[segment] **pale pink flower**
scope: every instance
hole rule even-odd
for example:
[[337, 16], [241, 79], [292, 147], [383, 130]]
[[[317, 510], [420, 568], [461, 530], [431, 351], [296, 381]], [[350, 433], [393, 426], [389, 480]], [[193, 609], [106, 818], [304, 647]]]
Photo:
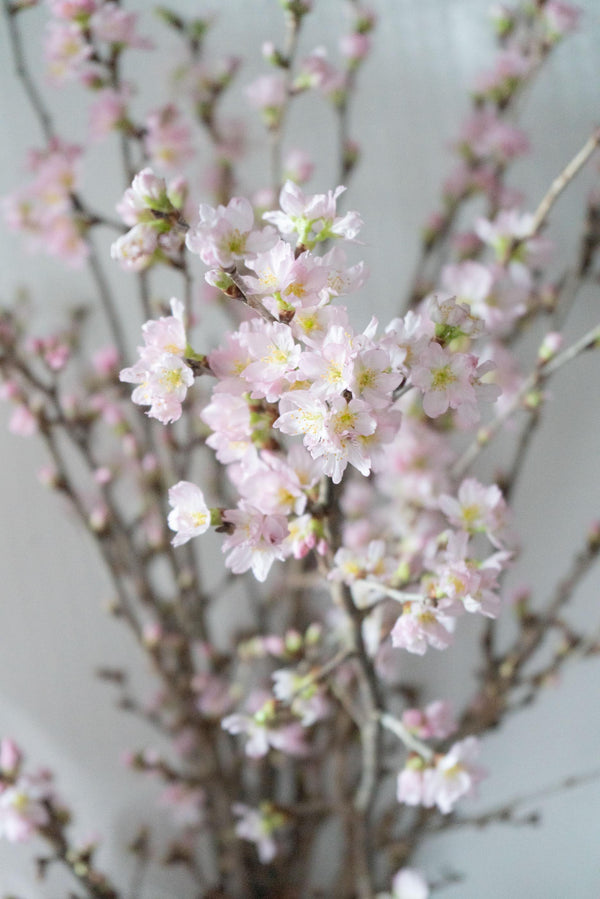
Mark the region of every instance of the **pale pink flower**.
[[254, 230], [254, 212], [248, 200], [244, 198], [233, 198], [226, 207], [220, 205], [216, 209], [203, 203], [199, 208], [200, 221], [187, 233], [186, 244], [191, 253], [197, 253], [205, 264], [226, 268], [250, 255], [266, 251], [274, 245], [278, 236], [272, 227], [265, 228], [261, 231]]
[[293, 669], [286, 668], [274, 671], [272, 677], [274, 682], [273, 693], [278, 700], [290, 706], [292, 713], [298, 717], [303, 727], [309, 727], [328, 716], [331, 708], [323, 691], [314, 681], [310, 674], [304, 676]]
[[192, 684], [196, 697], [196, 705], [201, 714], [208, 718], [219, 719], [231, 709], [234, 703], [234, 690], [230, 682], [226, 678], [211, 674], [205, 673], [194, 676]]
[[124, 269], [128, 271], [139, 272], [151, 265], [154, 260], [158, 245], [158, 233], [154, 228], [146, 224], [136, 224], [130, 231], [118, 238], [111, 246], [111, 258], [117, 260]]
[[449, 408], [456, 409], [465, 404], [472, 406], [475, 404], [475, 392], [473, 386], [473, 379], [477, 362], [474, 356], [462, 353], [454, 353], [433, 341], [420, 355], [411, 369], [410, 376], [412, 383], [423, 392], [423, 409], [429, 417], [435, 418], [445, 413]]
[[476, 95], [489, 95], [494, 98], [505, 99], [528, 74], [533, 64], [532, 60], [523, 55], [516, 46], [512, 46], [507, 49], [503, 50], [497, 55], [493, 69], [479, 76], [476, 83]]
[[495, 384], [501, 392], [496, 403], [496, 408], [500, 411], [510, 406], [523, 384], [524, 378], [520, 371], [518, 362], [514, 354], [498, 341], [486, 345], [482, 354], [482, 358], [492, 361], [495, 367], [486, 377], [485, 380]]
[[323, 473], [331, 476], [334, 483], [339, 483], [348, 463], [352, 464], [361, 474], [366, 476], [370, 473], [371, 461], [368, 444], [360, 439], [374, 434], [377, 428], [377, 421], [372, 413], [371, 407], [360, 399], [347, 400], [340, 395], [330, 400], [330, 412], [326, 424], [326, 441], [309, 449], [313, 458], [320, 458], [323, 465]]
[[344, 328], [349, 327], [346, 309], [341, 306], [325, 305], [314, 306], [297, 308], [291, 324], [292, 332], [296, 338], [311, 347], [316, 348], [322, 345], [332, 327], [337, 326]]
[[335, 237], [341, 237], [347, 240], [354, 240], [359, 232], [363, 222], [357, 212], [349, 212], [342, 216], [337, 216], [336, 206], [338, 197], [347, 189], [342, 185], [326, 194], [304, 195], [299, 186], [288, 180], [281, 190], [279, 199], [281, 210], [264, 213], [263, 218], [273, 224], [285, 235], [298, 234], [299, 242], [310, 249], [316, 242]]
[[339, 43], [341, 54], [351, 62], [355, 62], [362, 61], [367, 55], [371, 46], [371, 40], [369, 36], [363, 33], [357, 32], [342, 36]]
[[427, 298], [426, 305], [429, 316], [436, 326], [436, 335], [441, 342], [446, 344], [458, 336], [467, 335], [474, 339], [480, 336], [484, 330], [484, 324], [481, 318], [472, 312], [468, 305], [457, 302], [455, 297], [435, 294]]
[[161, 794], [158, 801], [160, 805], [170, 810], [174, 823], [181, 827], [197, 827], [203, 822], [205, 801], [205, 791], [201, 788], [192, 788], [180, 783], [174, 783], [166, 787]]
[[303, 559], [311, 550], [316, 549], [318, 553], [321, 548], [325, 551], [325, 546], [320, 546], [324, 542], [319, 534], [319, 523], [309, 514], [305, 514], [299, 517], [288, 520], [288, 535], [285, 542], [287, 548], [296, 559]]
[[501, 547], [505, 542], [508, 510], [500, 489], [495, 485], [485, 487], [473, 478], [466, 478], [461, 484], [456, 498], [446, 494], [440, 495], [439, 503], [440, 509], [447, 517], [450, 523], [456, 527], [462, 528], [467, 534], [485, 533], [495, 547]]
[[44, 782], [27, 776], [22, 776], [13, 784], [6, 785], [0, 789], [0, 836], [12, 843], [25, 842], [33, 836], [38, 828], [49, 823], [49, 814], [43, 803], [46, 793]]
[[424, 795], [423, 804], [427, 807], [437, 806], [444, 815], [450, 813], [458, 800], [464, 797], [473, 797], [476, 793], [476, 786], [486, 775], [486, 771], [475, 763], [481, 749], [478, 738], [471, 736], [454, 744], [446, 755], [436, 758], [435, 767], [424, 770]]
[[475, 112], [464, 124], [461, 131], [458, 147], [468, 158], [473, 154], [478, 157], [491, 158], [497, 163], [504, 164], [528, 152], [529, 148], [529, 142], [524, 132], [506, 120], [499, 118], [497, 111], [488, 106]]
[[99, 376], [107, 377], [115, 373], [119, 363], [119, 353], [117, 349], [114, 345], [109, 345], [99, 349], [92, 354], [92, 364], [95, 371]]
[[475, 230], [478, 237], [494, 249], [498, 262], [507, 268], [510, 275], [515, 282], [528, 288], [532, 285], [532, 269], [547, 261], [552, 248], [551, 242], [546, 238], [532, 235], [533, 215], [529, 213], [521, 213], [516, 209], [501, 211], [493, 221], [481, 218], [475, 221]]
[[157, 320], [150, 320], [141, 327], [145, 343], [145, 347], [139, 351], [147, 358], [160, 353], [169, 353], [183, 357], [187, 346], [187, 340], [184, 322], [184, 308], [182, 302], [173, 297], [170, 301], [172, 315], [162, 317]]
[[405, 372], [409, 371], [412, 366], [429, 344], [431, 339], [434, 335], [434, 326], [429, 316], [410, 310], [403, 318], [395, 318], [387, 325], [381, 345], [389, 352], [393, 368]]
[[304, 728], [298, 721], [290, 724], [278, 724], [275, 718], [273, 700], [267, 700], [263, 707], [258, 709], [254, 715], [249, 715], [237, 713], [225, 717], [222, 722], [222, 728], [234, 735], [242, 734], [246, 737], [245, 750], [246, 755], [252, 758], [262, 758], [272, 749], [296, 756], [304, 756], [307, 752], [307, 748], [304, 738]]
[[147, 414], [165, 424], [178, 420], [181, 416], [183, 402], [189, 388], [194, 382], [193, 372], [179, 356], [167, 352], [148, 358], [141, 358], [134, 366], [122, 370], [119, 377], [121, 381], [140, 385], [132, 392], [132, 401], [138, 404], [151, 406]]
[[201, 414], [202, 420], [206, 422], [213, 432], [207, 439], [207, 445], [215, 450], [218, 461], [225, 465], [249, 457], [255, 457], [257, 452], [252, 442], [252, 429], [250, 419], [250, 412], [247, 401], [243, 396], [215, 392], [211, 403], [204, 408]]
[[446, 701], [438, 700], [429, 704], [423, 709], [406, 709], [402, 716], [402, 723], [421, 740], [438, 739], [445, 739], [456, 731], [457, 727], [450, 704]]
[[327, 95], [343, 86], [343, 76], [331, 64], [327, 58], [327, 51], [322, 47], [317, 47], [310, 54], [299, 62], [297, 74], [294, 81], [294, 90], [318, 89]]
[[375, 409], [386, 408], [392, 400], [393, 391], [397, 388], [403, 379], [403, 375], [399, 372], [391, 371], [391, 359], [385, 350], [377, 348], [372, 348], [358, 354], [353, 363], [350, 388], [354, 396], [362, 399]]
[[211, 515], [201, 490], [193, 483], [186, 481], [181, 481], [169, 489], [169, 503], [173, 507], [168, 517], [168, 524], [171, 529], [177, 532], [171, 543], [175, 546], [179, 546], [185, 543], [193, 537], [203, 534], [211, 527]]
[[561, 0], [548, 0], [540, 10], [542, 19], [545, 23], [548, 30], [549, 36], [553, 41], [557, 40], [569, 32], [577, 28], [581, 15], [581, 9]]
[[296, 390], [286, 393], [281, 399], [279, 405], [280, 416], [272, 425], [287, 435], [304, 435], [304, 444], [311, 453], [313, 448], [326, 438], [326, 421], [329, 409], [326, 403], [309, 390]]
[[242, 373], [252, 392], [251, 397], [256, 398], [265, 397], [268, 402], [277, 402], [287, 384], [286, 376], [297, 368], [302, 350], [295, 341], [289, 328], [285, 325], [277, 323], [263, 323], [261, 328], [248, 333], [246, 343], [254, 361], [247, 366]]
[[49, 222], [44, 241], [47, 252], [59, 258], [67, 264], [75, 268], [80, 268], [88, 257], [90, 250], [88, 243], [83, 238], [77, 223], [70, 215], [57, 215]]
[[441, 281], [443, 288], [455, 296], [458, 303], [467, 305], [473, 314], [484, 321], [489, 329], [494, 327], [501, 323], [499, 319], [506, 320], [506, 315], [497, 309], [494, 300], [491, 296], [494, 285], [494, 277], [489, 267], [472, 260], [467, 260], [458, 264], [445, 266], [441, 275]]
[[428, 899], [430, 894], [428, 885], [420, 871], [410, 868], [403, 868], [396, 873], [392, 881], [392, 890], [391, 894], [386, 893], [377, 895], [376, 899]]
[[223, 543], [223, 552], [229, 552], [225, 565], [237, 575], [251, 569], [256, 579], [262, 582], [266, 580], [273, 562], [285, 558], [286, 550], [284, 542], [288, 532], [287, 519], [281, 515], [265, 515], [242, 500], [236, 510], [226, 510], [223, 514], [224, 521], [234, 526], [234, 531]]
[[9, 420], [8, 427], [9, 431], [13, 434], [24, 437], [29, 437], [38, 431], [39, 426], [37, 418], [28, 407], [21, 403], [16, 405]]
[[337, 244], [324, 255], [316, 257], [316, 262], [324, 267], [327, 272], [327, 291], [330, 297], [344, 296], [360, 289], [366, 281], [369, 273], [363, 261], [348, 267], [345, 251]]
[[97, 7], [97, 0], [47, 0], [47, 5], [49, 6], [51, 14], [59, 18], [71, 20], [73, 19], [80, 20], [92, 14]]
[[331, 398], [338, 397], [343, 391], [351, 387], [353, 372], [353, 350], [351, 336], [342, 327], [334, 326], [328, 332], [323, 341], [315, 351], [305, 351], [299, 360], [299, 378], [312, 381], [311, 392], [316, 396]]
[[90, 107], [90, 135], [93, 141], [104, 138], [112, 131], [117, 129], [125, 120], [127, 116], [127, 107], [130, 97], [130, 89], [124, 85], [121, 89], [105, 88], [101, 91], [94, 102]]
[[140, 223], [148, 223], [154, 221], [151, 211], [168, 212], [173, 211], [173, 205], [169, 199], [167, 185], [165, 179], [156, 175], [150, 167], [146, 167], [135, 175], [131, 185], [125, 192], [121, 200], [116, 207], [117, 211], [125, 223], [130, 226], [134, 226]]
[[414, 806], [422, 805], [424, 801], [424, 765], [419, 756], [410, 756], [405, 767], [399, 774], [397, 781], [397, 791], [396, 793], [398, 801], [407, 805]]
[[305, 151], [297, 148], [288, 151], [285, 156], [283, 162], [283, 176], [284, 180], [290, 180], [298, 184], [303, 184], [311, 178], [314, 170], [314, 163]]
[[137, 14], [125, 11], [115, 2], [104, 2], [93, 15], [90, 21], [90, 26], [94, 37], [98, 40], [123, 46], [144, 49], [151, 49], [153, 45], [149, 40], [142, 38], [136, 34], [136, 26]]
[[23, 757], [22, 753], [15, 741], [10, 738], [3, 738], [0, 742], [0, 778], [8, 776], [12, 778], [18, 773]]
[[93, 49], [80, 26], [70, 21], [55, 21], [48, 23], [46, 28], [45, 53], [49, 77], [56, 85], [77, 77], [92, 54]]
[[401, 617], [397, 620], [391, 632], [392, 645], [397, 648], [402, 648], [414, 654], [424, 655], [429, 646], [439, 650], [445, 650], [452, 642], [452, 633], [454, 629], [454, 619], [439, 612], [435, 606], [429, 601], [405, 603]]
[[385, 576], [386, 572], [385, 556], [386, 552], [385, 542], [381, 540], [371, 540], [366, 547], [352, 549], [344, 546], [337, 550], [333, 560], [333, 566], [328, 577], [333, 580], [340, 580], [349, 585], [353, 584], [356, 580], [370, 576], [377, 578]]
[[146, 131], [144, 139], [144, 145], [153, 165], [171, 171], [180, 169], [195, 155], [191, 140], [191, 130], [189, 124], [185, 121], [177, 107], [172, 104], [168, 104], [149, 114], [146, 119]]
[[265, 305], [276, 315], [280, 307], [287, 308], [286, 304], [296, 307], [318, 305], [319, 295], [327, 283], [328, 273], [314, 256], [307, 252], [296, 257], [292, 248], [287, 242], [280, 240], [269, 251], [259, 254], [252, 260], [247, 260], [247, 266], [256, 272], [258, 277], [249, 276], [243, 279], [253, 294], [276, 298]]
[[263, 451], [260, 459], [255, 461], [254, 465], [244, 464], [230, 468], [230, 477], [244, 499], [265, 514], [279, 514], [288, 515], [292, 513], [299, 515], [303, 513], [306, 503], [306, 495], [297, 473], [279, 455]]
[[285, 103], [287, 95], [285, 80], [281, 74], [262, 75], [246, 87], [245, 93], [251, 105], [264, 112], [266, 110], [278, 112]]
[[277, 844], [275, 836], [285, 823], [285, 817], [270, 803], [266, 802], [261, 804], [260, 808], [252, 808], [242, 803], [233, 803], [233, 812], [239, 819], [234, 830], [239, 837], [255, 844], [261, 864], [269, 864], [277, 854]]

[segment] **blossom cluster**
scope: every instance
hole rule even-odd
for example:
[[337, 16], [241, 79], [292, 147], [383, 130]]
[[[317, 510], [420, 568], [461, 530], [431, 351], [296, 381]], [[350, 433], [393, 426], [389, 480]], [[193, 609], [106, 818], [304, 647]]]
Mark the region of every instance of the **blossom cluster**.
[[28, 167], [33, 177], [29, 184], [4, 199], [4, 213], [8, 226], [13, 230], [22, 232], [27, 238], [30, 248], [34, 251], [42, 250], [74, 267], [81, 267], [89, 253], [89, 247], [85, 239], [89, 224], [82, 209], [78, 207], [75, 197], [80, 182], [79, 161], [82, 151], [81, 147], [64, 143], [55, 138], [44, 151], [32, 151], [29, 156]]
[[47, 804], [52, 795], [51, 777], [47, 771], [41, 771], [35, 774], [29, 774], [22, 771], [22, 753], [13, 740], [6, 738], [0, 741], [0, 836], [13, 843], [27, 841], [36, 830], [51, 822]]

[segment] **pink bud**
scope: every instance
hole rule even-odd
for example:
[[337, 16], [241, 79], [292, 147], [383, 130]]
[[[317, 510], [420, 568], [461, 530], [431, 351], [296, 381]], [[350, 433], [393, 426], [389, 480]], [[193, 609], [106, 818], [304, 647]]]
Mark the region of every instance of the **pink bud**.
[[4, 738], [0, 743], [0, 772], [3, 774], [13, 776], [18, 773], [18, 769], [22, 760], [22, 754], [16, 743], [10, 738]]

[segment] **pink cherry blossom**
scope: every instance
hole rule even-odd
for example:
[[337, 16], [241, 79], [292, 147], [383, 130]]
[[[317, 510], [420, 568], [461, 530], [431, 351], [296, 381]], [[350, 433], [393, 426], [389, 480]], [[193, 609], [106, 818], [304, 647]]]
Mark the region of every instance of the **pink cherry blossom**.
[[473, 382], [476, 365], [475, 357], [462, 353], [454, 353], [436, 343], [431, 343], [421, 354], [411, 370], [410, 375], [412, 383], [423, 391], [423, 409], [428, 416], [435, 418], [445, 413], [449, 408], [457, 409], [464, 405], [474, 406], [476, 401]]
[[394, 626], [391, 632], [392, 645], [397, 648], [402, 648], [414, 654], [424, 655], [429, 646], [442, 651], [452, 644], [452, 633], [454, 629], [454, 619], [438, 611], [434, 605], [428, 601], [404, 603], [403, 613]]
[[285, 558], [286, 550], [284, 542], [288, 532], [287, 519], [281, 515], [265, 515], [245, 501], [240, 501], [237, 509], [226, 510], [223, 515], [224, 521], [234, 526], [233, 532], [223, 543], [223, 552], [229, 552], [225, 565], [237, 575], [251, 569], [256, 579], [262, 582], [266, 580], [273, 562]]
[[123, 10], [117, 3], [110, 0], [101, 5], [91, 17], [90, 24], [93, 35], [97, 40], [129, 47], [144, 49], [151, 49], [153, 45], [149, 40], [141, 37], [136, 32], [136, 26], [137, 14]]
[[456, 731], [457, 727], [450, 704], [442, 700], [436, 700], [426, 706], [423, 710], [417, 709], [406, 709], [402, 716], [402, 723], [413, 733], [422, 740], [437, 739], [445, 739]]
[[273, 224], [285, 235], [297, 234], [300, 243], [310, 248], [317, 242], [334, 237], [341, 237], [351, 241], [355, 239], [362, 225], [362, 220], [357, 212], [349, 212], [342, 216], [337, 216], [336, 206], [338, 197], [347, 189], [342, 185], [326, 194], [305, 195], [299, 186], [288, 180], [281, 190], [279, 199], [281, 211], [266, 212], [263, 218]]
[[271, 803], [262, 803], [260, 808], [253, 808], [238, 802], [233, 805], [233, 812], [239, 818], [235, 828], [236, 833], [239, 837], [255, 844], [261, 864], [269, 864], [277, 854], [278, 849], [275, 835], [285, 822], [283, 815], [277, 811]]
[[168, 517], [168, 524], [171, 529], [177, 532], [172, 541], [173, 546], [179, 546], [185, 543], [193, 537], [203, 534], [210, 528], [211, 522], [210, 510], [206, 504], [202, 491], [193, 483], [186, 481], [181, 481], [169, 489], [169, 503], [173, 507]]
[[285, 180], [290, 180], [298, 184], [303, 184], [311, 178], [314, 170], [314, 164], [308, 154], [300, 149], [296, 148], [288, 151], [284, 158], [283, 165], [283, 175]]
[[199, 222], [187, 233], [186, 244], [190, 252], [198, 254], [207, 265], [216, 265], [225, 268], [245, 258], [247, 254], [255, 254], [266, 251], [275, 244], [277, 237], [273, 228], [266, 228], [261, 231], [254, 230], [254, 213], [248, 200], [244, 198], [233, 198], [226, 207], [220, 205], [216, 209], [205, 204], [199, 207]]
[[144, 140], [145, 149], [153, 165], [169, 171], [178, 171], [193, 157], [194, 153], [190, 126], [185, 120], [177, 107], [171, 103], [149, 114], [146, 119], [146, 132]]
[[26, 842], [34, 835], [38, 827], [42, 827], [49, 822], [49, 814], [43, 803], [46, 793], [46, 784], [42, 780], [23, 775], [13, 784], [0, 786], [0, 836], [12, 843]]
[[0, 742], [0, 778], [8, 776], [12, 778], [18, 773], [23, 757], [21, 750], [14, 740], [10, 738], [3, 738]]
[[394, 875], [392, 882], [392, 890], [391, 894], [378, 894], [377, 899], [428, 899], [430, 892], [426, 881], [420, 871], [412, 868], [403, 868]]
[[456, 499], [444, 493], [439, 500], [440, 508], [455, 527], [463, 528], [467, 533], [472, 534], [480, 532], [485, 533], [493, 544], [498, 547], [504, 544], [508, 511], [500, 489], [495, 485], [485, 487], [473, 478], [467, 478], [462, 482]]
[[47, 24], [45, 47], [45, 55], [50, 79], [58, 85], [78, 77], [92, 54], [93, 50], [82, 29], [78, 24], [70, 21], [54, 21]]
[[127, 112], [127, 105], [130, 98], [130, 90], [126, 85], [120, 89], [104, 88], [90, 107], [90, 135], [93, 140], [99, 140], [107, 136], [112, 131], [117, 129], [126, 118]]
[[268, 126], [276, 125], [287, 97], [287, 92], [285, 80], [281, 74], [262, 75], [246, 87], [245, 92], [250, 104], [261, 112]]
[[158, 247], [158, 232], [150, 226], [145, 224], [137, 224], [113, 243], [111, 247], [111, 257], [119, 262], [126, 271], [138, 272], [142, 271], [152, 264]]
[[247, 400], [241, 396], [215, 392], [212, 402], [205, 407], [201, 414], [202, 420], [206, 422], [213, 432], [207, 439], [207, 445], [214, 449], [219, 462], [226, 464], [248, 457], [256, 457], [256, 450], [252, 442], [252, 430], [250, 418], [250, 411]]
[[470, 736], [452, 746], [448, 753], [436, 759], [435, 766], [424, 771], [424, 791], [423, 804], [427, 807], [437, 806], [444, 815], [450, 813], [459, 799], [476, 795], [476, 785], [486, 776], [486, 771], [475, 763], [481, 749], [477, 737]]

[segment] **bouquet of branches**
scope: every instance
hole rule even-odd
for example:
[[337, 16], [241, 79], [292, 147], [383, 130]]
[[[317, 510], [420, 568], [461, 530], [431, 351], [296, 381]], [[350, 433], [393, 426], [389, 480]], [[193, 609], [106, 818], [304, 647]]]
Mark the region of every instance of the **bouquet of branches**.
[[[111, 579], [110, 614], [127, 628], [156, 686], [150, 701], [133, 686], [125, 666], [97, 671], [116, 690], [119, 708], [143, 719], [149, 741], [125, 754], [129, 770], [152, 780], [166, 820], [132, 827], [120, 863], [108, 871], [99, 837], [83, 838], [56, 776], [27, 762], [18, 734], [0, 734], [0, 839], [31, 845], [43, 896], [64, 883], [69, 896], [120, 899], [272, 897], [276, 899], [423, 899], [469, 873], [444, 867], [422, 849], [434, 835], [471, 825], [536, 823], [529, 795], [470, 813], [469, 798], [485, 792], [485, 737], [535, 700], [569, 663], [600, 652], [596, 626], [572, 624], [569, 609], [600, 551], [600, 525], [581, 521], [579, 547], [549, 594], [510, 584], [528, 582], [513, 499], [550, 396], [549, 381], [600, 343], [599, 323], [567, 340], [565, 327], [579, 293], [598, 282], [600, 192], [592, 190], [577, 221], [577, 250], [558, 273], [546, 227], [558, 198], [592, 156], [600, 140], [594, 128], [541, 196], [526, 199], [509, 184], [513, 163], [530, 150], [517, 116], [522, 99], [564, 37], [578, 26], [579, 11], [562, 0], [527, 0], [491, 10], [498, 53], [472, 87], [469, 108], [451, 146], [452, 165], [437, 209], [424, 226], [414, 278], [404, 294], [394, 287], [378, 310], [361, 255], [371, 227], [354, 208], [352, 178], [370, 156], [352, 137], [361, 130], [353, 104], [387, 21], [357, 1], [268, 0], [261, 73], [240, 88], [244, 68], [215, 35], [217, 17], [183, 5], [154, 10], [151, 40], [129, 4], [112, 0], [3, 0], [8, 49], [41, 138], [28, 155], [26, 179], [3, 200], [5, 221], [33, 250], [92, 277], [97, 303], [65, 309], [47, 294], [45, 329], [37, 331], [34, 300], [24, 293], [0, 309], [0, 380], [11, 432], [41, 442], [47, 459], [40, 476], [89, 535]], [[427, 682], [427, 660], [452, 666], [455, 638], [469, 626], [474, 669], [461, 704]], [[87, 142], [77, 143], [57, 126], [52, 100], [62, 88], [88, 101]], [[161, 68], [152, 57], [175, 60], [170, 98], [156, 106]], [[327, 127], [312, 158], [294, 127], [299, 109], [305, 131]], [[112, 153], [122, 169], [113, 180], [101, 168]], [[43, 55], [47, 84], [39, 84], [34, 56]], [[247, 168], [246, 155], [259, 145], [261, 164]], [[313, 45], [305, 36], [323, 31], [329, 46]], [[89, 164], [103, 191], [89, 190]], [[504, 447], [501, 461], [489, 451], [500, 438]], [[587, 774], [569, 777], [564, 788], [590, 779]]]

